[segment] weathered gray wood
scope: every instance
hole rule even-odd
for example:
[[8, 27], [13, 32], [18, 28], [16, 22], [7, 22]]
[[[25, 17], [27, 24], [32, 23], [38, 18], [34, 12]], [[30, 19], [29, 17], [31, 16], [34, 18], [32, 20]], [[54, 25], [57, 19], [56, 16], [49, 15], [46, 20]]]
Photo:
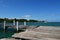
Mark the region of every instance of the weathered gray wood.
[[[60, 40], [60, 32], [59, 34], [60, 30], [60, 28], [52, 27], [39, 27], [34, 29], [28, 30], [27, 30], [24, 32], [19, 33], [12, 35], [12, 37], [16, 37], [28, 39], [35, 40], [36, 39], [37, 40], [41, 39], [39, 40]], [[59, 33], [54, 33], [57, 32]], [[59, 30], [59, 31], [58, 31], [58, 30]]]

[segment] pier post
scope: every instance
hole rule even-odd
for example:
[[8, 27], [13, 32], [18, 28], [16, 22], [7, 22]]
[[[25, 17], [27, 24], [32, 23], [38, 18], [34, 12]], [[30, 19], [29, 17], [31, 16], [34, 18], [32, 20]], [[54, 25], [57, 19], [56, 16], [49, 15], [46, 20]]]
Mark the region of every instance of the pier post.
[[6, 21], [4, 21], [4, 33], [5, 31]]
[[16, 23], [17, 33], [18, 31], [18, 20]]
[[13, 20], [13, 25], [15, 25], [15, 20]]
[[26, 22], [24, 22], [24, 26], [26, 26]]

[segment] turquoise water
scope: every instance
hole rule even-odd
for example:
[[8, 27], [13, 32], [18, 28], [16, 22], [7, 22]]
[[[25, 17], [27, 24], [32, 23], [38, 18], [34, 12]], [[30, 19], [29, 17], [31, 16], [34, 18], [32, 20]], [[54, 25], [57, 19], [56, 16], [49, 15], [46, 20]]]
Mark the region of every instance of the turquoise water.
[[[35, 26], [40, 26], [38, 25], [43, 26], [58, 26], [59, 27], [60, 26], [60, 22], [27, 22], [27, 25], [32, 26], [30, 25]], [[19, 25], [23, 25], [22, 21], [21, 23], [20, 21]]]
[[[27, 22], [26, 24], [29, 26], [39, 26], [37, 25], [44, 26], [60, 26], [60, 22]], [[24, 25], [24, 22], [19, 22], [19, 25]], [[5, 23], [8, 24], [14, 24], [12, 23]]]
[[[60, 22], [46, 22], [48, 23], [40, 22], [27, 22], [27, 25], [32, 26], [30, 25], [35, 26], [49, 26], [60, 27]], [[0, 38], [10, 38], [15, 32], [16, 34], [16, 30], [11, 28], [6, 30], [6, 32], [3, 31], [3, 27], [0, 27]], [[25, 23], [21, 22], [20, 21], [19, 25], [23, 25]], [[10, 24], [10, 23], [9, 22], [9, 24]], [[12, 23], [11, 22], [11, 24], [12, 24]]]
[[15, 33], [16, 33], [14, 29], [10, 28], [12, 29], [8, 29], [4, 32], [3, 28], [1, 26], [0, 29], [0, 39], [3, 38], [9, 38]]

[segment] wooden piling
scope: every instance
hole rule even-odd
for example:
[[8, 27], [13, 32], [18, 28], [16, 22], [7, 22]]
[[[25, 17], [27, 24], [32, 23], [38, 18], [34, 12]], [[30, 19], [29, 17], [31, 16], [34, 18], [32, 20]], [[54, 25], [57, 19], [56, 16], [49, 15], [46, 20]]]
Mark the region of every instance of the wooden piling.
[[18, 20], [16, 23], [16, 28], [18, 33]]
[[5, 31], [6, 21], [4, 21], [4, 33]]
[[13, 20], [13, 25], [15, 25], [15, 20]]
[[24, 26], [26, 26], [26, 22], [24, 22]]

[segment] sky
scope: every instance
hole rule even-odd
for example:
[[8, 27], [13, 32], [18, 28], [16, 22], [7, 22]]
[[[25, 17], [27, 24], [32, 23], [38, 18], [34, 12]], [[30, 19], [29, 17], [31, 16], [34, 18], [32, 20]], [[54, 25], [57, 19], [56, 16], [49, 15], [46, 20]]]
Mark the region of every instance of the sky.
[[54, 21], [52, 22], [56, 21], [54, 22], [60, 22], [60, 0], [0, 0], [0, 18], [21, 18], [32, 19], [41, 20]]

